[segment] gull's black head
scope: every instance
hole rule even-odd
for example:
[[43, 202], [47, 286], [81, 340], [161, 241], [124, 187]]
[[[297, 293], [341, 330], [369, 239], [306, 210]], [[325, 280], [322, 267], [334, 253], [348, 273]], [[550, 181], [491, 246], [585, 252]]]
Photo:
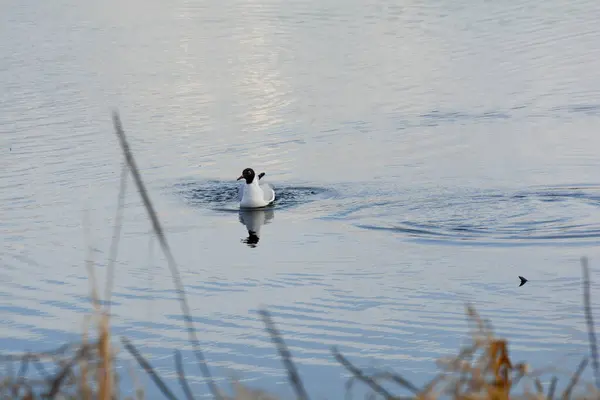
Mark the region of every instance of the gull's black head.
[[253, 181], [255, 177], [255, 173], [253, 169], [251, 168], [247, 168], [242, 171], [242, 175], [236, 180], [246, 179], [245, 180], [247, 184], [251, 184]]

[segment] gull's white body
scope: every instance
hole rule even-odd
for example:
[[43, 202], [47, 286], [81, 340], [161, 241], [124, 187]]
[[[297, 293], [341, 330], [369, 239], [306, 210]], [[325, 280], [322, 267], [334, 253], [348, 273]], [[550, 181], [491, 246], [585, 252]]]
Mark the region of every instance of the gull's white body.
[[259, 180], [257, 176], [250, 184], [244, 182], [239, 186], [238, 192], [241, 208], [258, 208], [267, 206], [275, 200], [275, 194], [273, 189], [268, 183], [259, 184]]

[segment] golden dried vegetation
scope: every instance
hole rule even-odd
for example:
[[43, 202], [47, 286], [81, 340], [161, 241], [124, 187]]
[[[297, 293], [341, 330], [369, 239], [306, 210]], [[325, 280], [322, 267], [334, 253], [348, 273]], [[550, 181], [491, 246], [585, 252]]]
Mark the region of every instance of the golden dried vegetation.
[[[111, 342], [110, 313], [110, 295], [112, 288], [114, 261], [116, 257], [126, 179], [131, 174], [168, 263], [179, 298], [181, 309], [197, 363], [212, 396], [216, 399], [263, 399], [275, 400], [274, 396], [233, 381], [234, 395], [227, 395], [214, 383], [207, 364], [201, 351], [176, 263], [142, 180], [125, 136], [118, 113], [113, 113], [113, 119], [116, 133], [125, 157], [115, 230], [107, 276], [105, 307], [98, 298], [92, 261], [87, 263], [91, 286], [93, 312], [86, 320], [81, 341], [64, 345], [52, 351], [14, 355], [0, 355], [0, 360], [10, 365], [18, 364], [18, 371], [6, 373], [0, 381], [0, 398], [29, 400], [38, 398], [61, 399], [94, 399], [109, 400], [125, 398], [145, 399], [145, 392], [153, 393], [152, 398], [178, 399], [173, 392], [128, 338], [121, 338], [123, 346], [155, 384], [158, 390], [149, 391], [139, 387], [135, 388], [133, 397], [122, 397], [119, 392], [119, 373], [114, 361], [119, 349]], [[592, 364], [596, 383], [584, 385], [579, 379], [588, 365], [588, 357], [583, 358], [579, 366], [568, 379], [568, 383], [561, 392], [557, 392], [558, 377], [552, 377], [545, 389], [538, 373], [525, 363], [514, 363], [510, 357], [506, 339], [495, 337], [491, 324], [481, 318], [472, 306], [466, 305], [467, 320], [471, 328], [471, 343], [455, 356], [438, 359], [439, 373], [420, 389], [399, 374], [390, 372], [369, 374], [353, 364], [334, 347], [331, 354], [350, 374], [347, 390], [357, 381], [368, 387], [373, 396], [388, 399], [405, 399], [426, 400], [443, 398], [467, 400], [550, 399], [600, 399], [597, 348], [590, 302], [589, 270], [586, 258], [582, 259], [584, 316], [587, 323]], [[266, 328], [287, 372], [289, 383], [297, 399], [308, 400], [309, 396], [281, 334], [267, 311], [260, 311]], [[181, 390], [186, 400], [196, 398], [187, 380], [179, 351], [174, 354], [174, 364]], [[89, 336], [89, 325], [93, 320], [95, 328], [91, 331], [97, 335], [93, 340]], [[400, 393], [393, 393], [385, 385], [392, 384]], [[28, 371], [36, 369], [37, 377], [31, 378]], [[132, 382], [136, 381], [135, 372], [131, 370]]]

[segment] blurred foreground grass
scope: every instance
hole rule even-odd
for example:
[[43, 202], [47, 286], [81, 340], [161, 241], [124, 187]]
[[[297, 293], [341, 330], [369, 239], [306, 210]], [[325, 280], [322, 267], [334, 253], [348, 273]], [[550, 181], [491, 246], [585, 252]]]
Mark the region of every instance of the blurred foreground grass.
[[[178, 399], [172, 391], [128, 338], [120, 338], [124, 349], [133, 356], [141, 368], [152, 380], [158, 389], [143, 388], [135, 384], [135, 372], [131, 370], [134, 396], [122, 396], [119, 391], [123, 370], [116, 367], [115, 360], [120, 350], [112, 340], [110, 325], [110, 301], [114, 264], [118, 251], [121, 215], [127, 176], [131, 173], [168, 262], [171, 271], [189, 336], [198, 365], [214, 399], [276, 399], [272, 395], [233, 381], [233, 395], [226, 394], [214, 382], [202, 353], [189, 310], [184, 288], [179, 278], [178, 268], [144, 185], [124, 134], [118, 114], [113, 113], [113, 121], [126, 161], [122, 174], [119, 204], [108, 269], [104, 307], [100, 305], [92, 262], [87, 263], [92, 289], [93, 310], [86, 320], [85, 328], [80, 342], [66, 344], [52, 351], [0, 356], [0, 360], [10, 365], [19, 364], [16, 372], [11, 368], [0, 377], [0, 395], [2, 399], [148, 399], [147, 393], [156, 393], [150, 398]], [[387, 399], [437, 399], [441, 398], [460, 399], [600, 399], [597, 348], [590, 302], [589, 271], [586, 258], [582, 258], [584, 315], [587, 322], [592, 365], [596, 379], [596, 384], [585, 384], [579, 379], [588, 365], [588, 357], [584, 357], [579, 366], [568, 378], [568, 383], [561, 393], [557, 391], [558, 377], [553, 377], [545, 388], [540, 379], [541, 374], [525, 363], [515, 364], [510, 360], [507, 340], [495, 337], [489, 322], [481, 318], [472, 306], [467, 305], [466, 314], [471, 330], [471, 343], [452, 357], [440, 358], [437, 363], [440, 373], [422, 387], [417, 387], [398, 374], [389, 372], [369, 374], [354, 365], [334, 347], [331, 354], [351, 375], [347, 388], [357, 381], [367, 386], [372, 396]], [[288, 374], [289, 383], [297, 399], [304, 400], [309, 399], [287, 346], [268, 312], [263, 310], [260, 315]], [[176, 350], [174, 367], [184, 398], [188, 400], [200, 397], [192, 392], [185, 374], [180, 353]], [[34, 379], [28, 372], [34, 369], [38, 372]], [[390, 385], [397, 389], [391, 392]], [[340, 397], [346, 396], [342, 390]]]

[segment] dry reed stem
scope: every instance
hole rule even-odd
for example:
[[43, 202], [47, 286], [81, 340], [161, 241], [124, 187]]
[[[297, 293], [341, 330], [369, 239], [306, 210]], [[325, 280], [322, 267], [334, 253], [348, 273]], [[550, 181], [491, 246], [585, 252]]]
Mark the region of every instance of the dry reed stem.
[[66, 363], [66, 364], [56, 376], [52, 382], [50, 389], [47, 395], [48, 397], [52, 398], [57, 395], [64, 380], [67, 376], [71, 370], [74, 364], [78, 362], [80, 358], [84, 357], [89, 351], [89, 346], [82, 346], [77, 352], [75, 356]]
[[276, 327], [268, 311], [264, 310], [260, 310], [259, 312], [263, 319], [263, 321], [270, 336], [279, 353], [288, 374], [288, 379], [297, 396], [297, 399], [302, 400], [308, 400], [308, 395], [305, 389], [299, 374], [293, 362], [292, 356], [284, 341], [282, 336]]
[[[437, 364], [442, 368], [443, 372], [430, 381], [420, 392], [416, 393], [415, 399], [434, 399], [448, 394], [452, 399], [469, 400], [474, 399], [497, 400], [507, 400], [511, 398], [530, 399], [538, 399], [553, 398], [557, 380], [554, 376], [550, 384], [547, 398], [540, 379], [529, 371], [527, 364], [523, 363], [514, 364], [510, 359], [506, 340], [495, 338], [491, 324], [483, 320], [472, 306], [467, 305], [466, 310], [469, 325], [473, 328], [471, 334], [472, 345], [465, 348], [455, 357], [440, 359]], [[335, 358], [353, 374], [348, 383], [353, 379], [360, 380], [369, 386], [373, 392], [387, 399], [398, 398], [377, 383], [377, 379], [387, 374], [376, 374], [370, 376], [352, 364], [335, 350]], [[567, 399], [572, 397], [572, 391], [578, 382], [587, 362], [584, 360], [576, 371], [561, 398]], [[518, 396], [509, 394], [522, 377], [528, 377], [528, 383], [523, 394]], [[600, 399], [600, 392], [588, 388], [588, 393], [592, 394], [594, 399]], [[400, 381], [399, 384], [404, 388], [412, 391], [408, 381]], [[440, 384], [444, 384], [441, 390], [436, 389]], [[533, 383], [533, 389], [530, 388], [529, 382]]]
[[[25, 355], [31, 359], [38, 358], [51, 358], [57, 355], [63, 354], [67, 351], [72, 348], [78, 347], [81, 344], [77, 343], [66, 343], [53, 350], [44, 351], [40, 352], [29, 352]], [[0, 355], [0, 362], [4, 362], [17, 361], [22, 360], [24, 356], [23, 354], [9, 355]]]
[[177, 349], [174, 353], [175, 364], [179, 382], [185, 395], [187, 400], [195, 400], [190, 387], [187, 381], [182, 361], [181, 353]]
[[422, 391], [414, 385], [409, 381], [400, 375], [396, 373], [386, 372], [381, 372], [383, 373], [378, 373], [371, 375], [372, 379], [377, 382], [381, 380], [393, 382], [399, 386], [404, 388], [408, 390], [414, 394], [418, 394]]
[[230, 397], [226, 395], [221, 396], [226, 400], [278, 400], [278, 398], [269, 393], [259, 389], [252, 389], [244, 385], [237, 380], [233, 378], [231, 383], [234, 390], [234, 396]]
[[338, 351], [336, 347], [331, 348], [335, 359], [342, 365], [357, 379], [363, 382], [369, 386], [374, 392], [382, 396], [387, 399], [394, 398], [394, 396], [384, 388], [380, 385], [372, 378], [356, 367], [349, 361]]
[[98, 350], [100, 358], [101, 366], [98, 370], [99, 395], [99, 399], [108, 400], [112, 397], [113, 393], [112, 359], [111, 352], [110, 339], [109, 320], [107, 315], [103, 313], [100, 317], [99, 326], [100, 337], [98, 343]]
[[589, 269], [587, 257], [582, 257], [581, 262], [583, 273], [583, 279], [582, 283], [583, 287], [583, 294], [584, 312], [588, 331], [588, 335], [593, 368], [596, 382], [596, 388], [600, 390], [600, 369], [598, 355], [597, 343], [594, 326], [591, 303]]
[[90, 255], [87, 260], [86, 264], [89, 276], [91, 288], [91, 297], [92, 303], [97, 319], [97, 327], [99, 335], [97, 347], [100, 365], [96, 370], [96, 376], [98, 388], [98, 398], [101, 400], [107, 400], [111, 399], [113, 395], [112, 372], [111, 352], [110, 341], [110, 328], [108, 315], [102, 310], [98, 296], [97, 288], [94, 270], [94, 264], [91, 258], [91, 250]]
[[166, 398], [173, 400], [178, 400], [175, 396], [150, 364], [127, 338], [121, 337], [125, 347], [134, 357], [140, 366], [143, 368]]
[[[82, 396], [85, 400], [89, 400], [91, 395], [91, 390], [88, 383], [88, 363], [84, 360], [80, 360], [80, 389]], [[88, 331], [89, 327], [88, 326], [90, 318], [87, 315], [84, 319], [84, 330], [82, 340], [83, 345], [86, 346], [88, 341]]]
[[143, 400], [144, 398], [144, 392], [143, 388], [140, 384], [137, 375], [134, 370], [132, 365], [128, 362], [128, 371], [130, 375], [131, 380], [132, 379], [135, 390], [136, 398], [138, 400]]
[[110, 315], [111, 304], [112, 306], [111, 299], [114, 283], [114, 273], [115, 265], [118, 254], [124, 209], [125, 196], [127, 185], [127, 179], [129, 170], [126, 162], [123, 162], [121, 173], [117, 208], [116, 212], [115, 221], [109, 254], [109, 257], [107, 269], [105, 292], [106, 312]]
[[556, 386], [558, 379], [556, 376], [553, 376], [549, 387], [547, 398], [549, 400], [553, 400], [555, 391], [556, 390]]
[[569, 399], [573, 389], [579, 380], [580, 375], [582, 374], [588, 363], [588, 359], [586, 356], [581, 362], [574, 375], [573, 375], [569, 384], [563, 393], [562, 398], [564, 400]]
[[126, 161], [144, 205], [152, 225], [155, 234], [167, 259], [174, 285], [179, 296], [179, 302], [187, 329], [190, 341], [193, 347], [195, 356], [197, 360], [202, 373], [212, 394], [216, 399], [220, 400], [220, 393], [213, 379], [204, 356], [200, 350], [200, 345], [191, 315], [187, 300], [185, 289], [181, 280], [177, 264], [173, 256], [162, 227], [141, 177], [140, 173], [128, 143], [118, 112], [113, 111], [113, 124]]
[[[98, 341], [90, 344], [86, 322], [81, 343], [64, 345], [55, 350], [17, 356], [0, 354], [0, 361], [7, 361], [10, 372], [0, 384], [0, 394], [5, 395], [8, 391], [10, 398], [33, 399], [34, 387], [45, 387], [47, 397], [75, 398], [108, 400], [118, 398], [116, 393], [118, 377], [114, 364], [110, 330], [110, 299], [114, 277], [113, 271], [118, 250], [127, 173], [131, 171], [157, 237], [168, 260], [175, 286], [180, 296], [180, 303], [194, 352], [213, 395], [217, 399], [223, 398], [213, 381], [201, 352], [176, 264], [126, 141], [118, 115], [114, 113], [115, 130], [122, 146], [126, 161], [121, 176], [121, 188], [110, 254], [106, 291], [107, 308], [103, 311], [98, 298], [91, 247], [85, 261], [90, 281], [90, 289], [93, 313], [97, 318]], [[511, 398], [532, 399], [554, 398], [558, 378], [552, 377], [546, 397], [538, 374], [533, 374], [525, 363], [512, 364], [506, 340], [495, 337], [491, 323], [481, 318], [472, 305], [466, 305], [467, 322], [471, 328], [472, 345], [465, 348], [456, 357], [440, 359], [437, 364], [444, 370], [420, 389], [398, 374], [384, 373], [368, 375], [350, 362], [334, 347], [332, 351], [335, 359], [353, 375], [348, 382], [361, 381], [371, 388], [373, 398], [377, 393], [387, 399], [400, 399], [382, 386], [379, 381], [391, 381], [412, 393], [414, 400], [434, 399], [447, 394], [458, 400], [509, 400], [511, 392], [522, 379], [525, 386], [524, 394]], [[587, 258], [581, 258], [583, 273], [583, 299], [593, 368], [597, 387], [589, 386], [586, 398], [600, 399], [600, 385], [598, 353], [591, 306], [589, 270]], [[308, 396], [282, 336], [275, 326], [269, 313], [263, 310], [261, 314], [271, 338], [277, 349], [287, 371], [290, 382], [299, 400], [308, 400]], [[176, 398], [149, 363], [126, 338], [122, 338], [125, 347], [148, 374], [166, 398]], [[175, 364], [180, 384], [188, 400], [194, 399], [185, 374], [180, 352], [175, 351]], [[584, 358], [562, 394], [561, 399], [570, 399], [589, 360]], [[274, 398], [264, 392], [251, 390], [235, 381], [236, 399]], [[57, 374], [49, 375], [41, 362], [41, 358], [51, 358], [60, 368]], [[44, 380], [25, 379], [31, 363], [38, 371]], [[77, 397], [66, 394], [71, 385], [75, 386]], [[89, 377], [95, 377], [97, 393], [92, 388]], [[19, 362], [18, 373], [14, 374], [12, 362]], [[135, 392], [138, 399], [143, 399], [143, 388]], [[84, 225], [89, 245], [89, 223]], [[75, 354], [70, 356], [66, 352], [76, 348]], [[75, 365], [80, 365], [77, 378]], [[533, 382], [534, 390], [529, 389]]]

